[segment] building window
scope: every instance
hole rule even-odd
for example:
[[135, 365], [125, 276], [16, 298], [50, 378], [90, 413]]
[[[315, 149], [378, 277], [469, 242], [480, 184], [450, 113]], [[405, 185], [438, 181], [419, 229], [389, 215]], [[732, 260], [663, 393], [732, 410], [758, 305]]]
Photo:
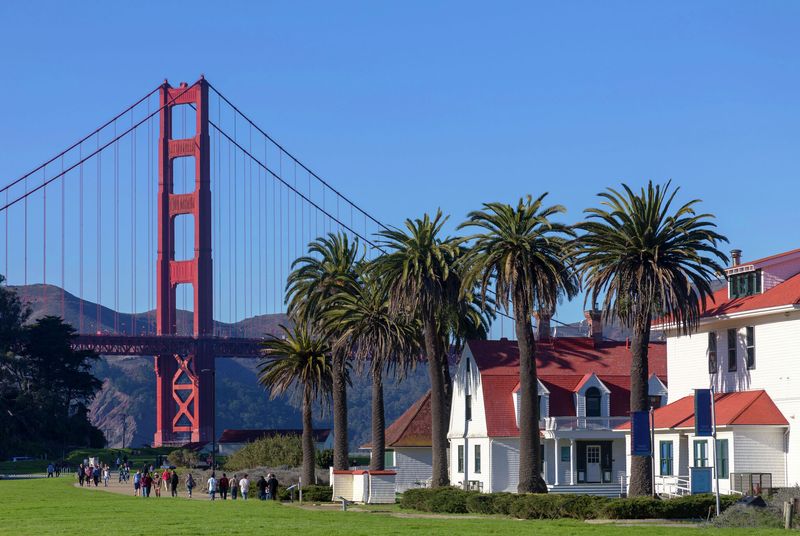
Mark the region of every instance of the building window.
[[755, 368], [755, 344], [754, 327], [749, 325], [746, 329], [746, 361], [747, 369], [750, 370]]
[[464, 445], [458, 445], [457, 464], [457, 473], [464, 473]]
[[591, 387], [585, 392], [586, 406], [586, 417], [601, 417], [601, 406], [602, 396], [600, 390], [596, 387]]
[[561, 449], [561, 462], [570, 462], [570, 447], [568, 446], [562, 446]]
[[540, 473], [543, 478], [545, 477], [545, 445], [542, 443], [540, 443], [540, 467], [541, 471]]
[[737, 369], [737, 329], [727, 329], [728, 351], [728, 372], [735, 372]]
[[719, 478], [729, 478], [729, 466], [728, 443], [728, 439], [718, 439], [716, 442], [716, 456], [717, 474]]
[[673, 476], [673, 441], [659, 441], [660, 463], [660, 476]]
[[546, 414], [542, 396], [538, 394], [537, 399], [537, 406], [539, 418], [540, 421], [546, 417]]
[[395, 462], [395, 452], [391, 450], [386, 450], [384, 454], [384, 466], [387, 467], [393, 467], [396, 465]]
[[694, 467], [708, 467], [708, 459], [707, 440], [694, 440]]
[[480, 445], [474, 445], [474, 473], [481, 473], [481, 449]]
[[471, 421], [472, 419], [471, 394], [470, 396], [469, 394], [465, 396], [465, 418], [467, 421]]
[[716, 374], [718, 369], [717, 354], [717, 332], [708, 332], [708, 369], [710, 374]]
[[732, 275], [729, 282], [729, 290], [730, 298], [739, 298], [761, 293], [761, 270]]

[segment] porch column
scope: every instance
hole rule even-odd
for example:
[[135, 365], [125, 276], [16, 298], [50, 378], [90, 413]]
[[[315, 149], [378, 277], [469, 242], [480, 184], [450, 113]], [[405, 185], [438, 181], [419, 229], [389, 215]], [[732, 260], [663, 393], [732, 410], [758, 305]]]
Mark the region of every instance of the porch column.
[[554, 441], [555, 448], [554, 465], [555, 472], [554, 483], [555, 486], [558, 486], [560, 482], [559, 471], [560, 473], [560, 468], [559, 464], [560, 460], [560, 455], [559, 442], [558, 438], [555, 438]]
[[570, 485], [575, 485], [576, 463], [576, 444], [575, 439], [570, 439]]

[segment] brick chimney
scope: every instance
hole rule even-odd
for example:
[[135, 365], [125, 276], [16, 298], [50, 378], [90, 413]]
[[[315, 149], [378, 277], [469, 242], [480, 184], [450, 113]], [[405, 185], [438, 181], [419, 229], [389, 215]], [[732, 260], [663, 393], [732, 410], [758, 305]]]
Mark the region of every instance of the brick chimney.
[[592, 310], [585, 311], [584, 314], [588, 324], [588, 334], [594, 341], [595, 346], [602, 341], [603, 335], [602, 312], [596, 309], [590, 309]]
[[551, 338], [550, 321], [553, 314], [541, 310], [533, 313], [537, 321], [536, 340], [540, 342], [549, 342]]

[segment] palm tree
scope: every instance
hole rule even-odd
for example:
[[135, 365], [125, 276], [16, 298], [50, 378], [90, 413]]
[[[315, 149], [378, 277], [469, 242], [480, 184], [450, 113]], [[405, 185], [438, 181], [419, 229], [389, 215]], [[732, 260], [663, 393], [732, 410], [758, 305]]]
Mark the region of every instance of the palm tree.
[[[357, 239], [349, 240], [346, 234], [330, 234], [326, 237], [321, 237], [309, 243], [308, 254], [295, 260], [292, 265], [293, 269], [287, 280], [287, 297], [288, 311], [291, 318], [307, 325], [317, 333], [323, 333], [324, 327], [320, 322], [325, 307], [331, 305], [330, 297], [339, 290], [353, 284], [356, 275], [355, 268], [359, 260], [359, 243]], [[348, 345], [333, 345], [332, 350], [333, 384], [334, 458], [334, 470], [346, 470], [349, 466], [348, 451], [347, 386], [346, 373], [349, 350]]]
[[420, 219], [406, 220], [405, 231], [398, 229], [388, 229], [377, 233], [381, 238], [380, 245], [387, 252], [374, 261], [376, 273], [388, 286], [389, 299], [393, 310], [403, 312], [414, 311], [420, 321], [421, 333], [427, 360], [431, 386], [432, 438], [432, 487], [446, 486], [449, 482], [447, 463], [447, 428], [450, 416], [445, 413], [446, 406], [443, 368], [446, 364], [447, 354], [442, 335], [445, 323], [440, 321], [440, 313], [458, 300], [458, 281], [454, 275], [455, 261], [459, 254], [459, 240], [442, 236], [442, 228], [447, 219], [439, 210], [433, 219], [427, 214]]
[[324, 320], [329, 327], [338, 334], [342, 344], [352, 344], [354, 356], [362, 362], [369, 364], [372, 381], [372, 448], [370, 470], [383, 470], [385, 453], [385, 425], [383, 379], [384, 370], [393, 371], [401, 378], [407, 370], [415, 365], [419, 354], [418, 336], [419, 330], [413, 318], [403, 312], [390, 309], [386, 288], [372, 272], [370, 263], [362, 263], [358, 283], [338, 292], [331, 297], [333, 304], [325, 309]]
[[[694, 212], [700, 200], [692, 200], [673, 210], [673, 201], [680, 188], [671, 188], [669, 182], [662, 186], [649, 183], [637, 193], [623, 183], [621, 192], [610, 188], [600, 194], [602, 208], [587, 208], [588, 219], [577, 226], [585, 232], [578, 240], [578, 262], [593, 304], [602, 295], [602, 309], [605, 317], [615, 317], [632, 330], [630, 411], [648, 411], [648, 350], [653, 314], [665, 316], [686, 334], [695, 329], [707, 297], [713, 297], [710, 283], [723, 271], [727, 258], [716, 246], [728, 240], [714, 230], [713, 215]], [[648, 495], [653, 492], [650, 458], [634, 456], [632, 460], [629, 493], [633, 495]]]
[[304, 327], [296, 325], [292, 331], [280, 325], [284, 335], [283, 339], [274, 337], [263, 343], [266, 355], [259, 364], [259, 382], [271, 391], [271, 399], [293, 389], [299, 389], [302, 397], [302, 446], [303, 454], [302, 481], [307, 484], [314, 484], [315, 449], [313, 437], [312, 410], [313, 402], [327, 396], [332, 387], [332, 374], [329, 347], [322, 338], [316, 338]]
[[520, 459], [518, 492], [547, 493], [546, 484], [542, 478], [539, 441], [538, 396], [535, 346], [531, 318], [533, 310], [553, 309], [560, 295], [571, 297], [577, 293], [578, 281], [568, 261], [568, 246], [573, 233], [568, 226], [551, 221], [555, 215], [565, 212], [562, 206], [542, 206], [546, 193], [535, 199], [530, 196], [520, 199], [516, 207], [502, 203], [485, 203], [482, 210], [470, 212], [467, 221], [459, 227], [476, 227], [481, 231], [467, 239], [472, 241], [472, 247], [465, 260], [464, 282], [470, 291], [476, 283], [484, 300], [489, 287], [493, 285], [497, 303], [510, 314], [513, 310], [520, 355], [520, 388], [519, 399]]

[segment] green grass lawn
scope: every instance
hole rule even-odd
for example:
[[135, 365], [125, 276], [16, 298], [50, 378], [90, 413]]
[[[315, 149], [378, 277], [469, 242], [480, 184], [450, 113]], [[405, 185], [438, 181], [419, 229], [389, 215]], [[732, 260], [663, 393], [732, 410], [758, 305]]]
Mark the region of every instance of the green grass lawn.
[[[72, 478], [64, 477], [60, 479], [0, 481], [0, 508], [3, 520], [0, 533], [18, 535], [108, 535], [119, 536], [152, 533], [175, 535], [220, 534], [280, 534], [289, 533], [357, 536], [356, 535], [428, 534], [453, 536], [459, 534], [547, 535], [663, 535], [679, 533], [690, 535], [752, 534], [752, 530], [722, 530], [667, 527], [622, 527], [610, 525], [591, 525], [575, 521], [525, 521], [495, 518], [470, 519], [466, 518], [400, 518], [377, 512], [310, 511], [291, 506], [253, 500], [245, 502], [174, 499], [168, 497], [144, 499], [93, 490], [74, 488]], [[758, 534], [770, 534], [769, 530]], [[785, 532], [773, 531], [777, 535]]]

